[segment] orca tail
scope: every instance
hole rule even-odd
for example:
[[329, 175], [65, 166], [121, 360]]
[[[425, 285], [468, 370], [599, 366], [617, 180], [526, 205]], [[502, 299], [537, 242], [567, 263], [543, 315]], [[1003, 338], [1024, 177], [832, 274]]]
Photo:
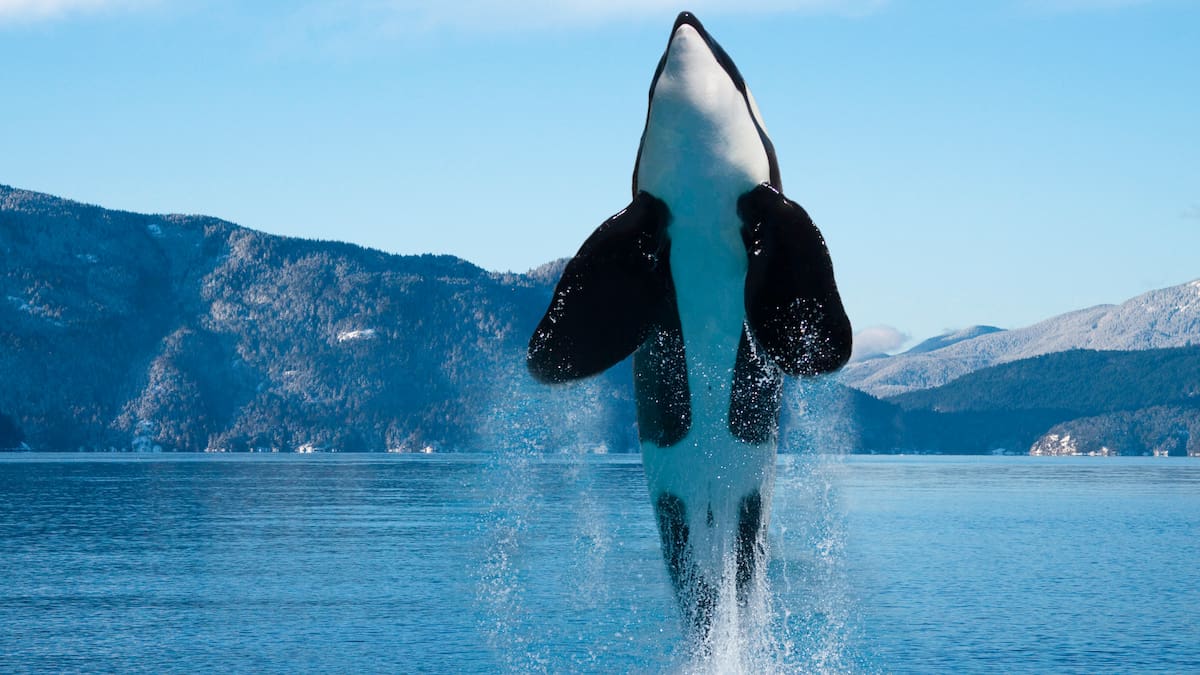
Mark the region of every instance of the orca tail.
[[[696, 563], [686, 505], [678, 496], [663, 492], [654, 503], [665, 563], [684, 622], [699, 645], [706, 644], [711, 633], [725, 583], [719, 574], [715, 577], [707, 576]], [[749, 604], [756, 582], [756, 576], [765, 570], [766, 561], [765, 534], [761, 493], [756, 490], [741, 500], [733, 543], [734, 566], [733, 571], [734, 591], [738, 605], [744, 608]], [[709, 527], [713, 527], [711, 506], [708, 513]]]

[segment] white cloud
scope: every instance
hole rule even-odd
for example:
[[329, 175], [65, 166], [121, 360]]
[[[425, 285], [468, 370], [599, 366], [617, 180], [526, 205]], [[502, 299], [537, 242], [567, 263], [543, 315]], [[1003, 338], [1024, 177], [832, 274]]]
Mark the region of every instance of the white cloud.
[[[672, 19], [681, 8], [677, 0], [462, 0], [453, 4], [442, 0], [312, 0], [291, 17], [292, 30], [298, 29], [312, 36], [327, 31], [340, 32], [367, 29], [377, 36], [402, 36], [444, 29], [484, 32], [526, 31], [568, 26], [592, 25], [615, 21], [667, 17]], [[686, 7], [701, 17], [734, 13], [795, 13], [799, 12], [850, 15], [868, 14], [887, 4], [889, 0], [693, 0]]]
[[11, 23], [28, 23], [56, 19], [78, 14], [93, 13], [115, 9], [135, 8], [152, 4], [153, 0], [0, 0], [0, 24]]
[[1158, 0], [1024, 0], [1024, 6], [1034, 11], [1056, 13], [1083, 12], [1101, 10], [1114, 10], [1128, 7], [1149, 4]]
[[[370, 4], [400, 16], [418, 17], [426, 22], [476, 28], [489, 26], [538, 26], [580, 23], [588, 24], [604, 21], [668, 15], [672, 17], [681, 9], [677, 0], [519, 0], [506, 2], [502, 0], [471, 0], [454, 4], [433, 0], [384, 0]], [[884, 0], [691, 0], [688, 8], [701, 16], [734, 12], [745, 13], [818, 12], [825, 13], [860, 13], [869, 11], [882, 4]]]
[[866, 327], [855, 334], [851, 360], [854, 361], [884, 353], [895, 352], [905, 345], [910, 339], [909, 335], [893, 327], [884, 325]]

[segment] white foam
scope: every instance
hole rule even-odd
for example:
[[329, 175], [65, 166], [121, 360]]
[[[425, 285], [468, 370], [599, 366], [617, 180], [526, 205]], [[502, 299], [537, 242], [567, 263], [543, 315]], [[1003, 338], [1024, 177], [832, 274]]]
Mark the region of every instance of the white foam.
[[375, 329], [370, 328], [338, 332], [337, 339], [338, 343], [350, 341], [370, 339], [375, 337], [376, 333]]

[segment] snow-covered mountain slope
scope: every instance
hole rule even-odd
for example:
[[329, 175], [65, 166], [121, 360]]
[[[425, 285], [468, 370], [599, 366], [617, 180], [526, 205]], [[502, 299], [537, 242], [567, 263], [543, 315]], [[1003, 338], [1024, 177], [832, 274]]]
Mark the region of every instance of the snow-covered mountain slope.
[[840, 374], [841, 382], [880, 397], [942, 385], [962, 375], [993, 365], [1071, 349], [1116, 350], [1137, 350], [1186, 346], [1200, 344], [1200, 279], [1179, 285], [1151, 291], [1118, 305], [1101, 305], [1064, 314], [1024, 328], [982, 334], [969, 339], [954, 341], [951, 336], [940, 337], [952, 344], [928, 351], [920, 349], [928, 342], [900, 355], [849, 364]]
[[982, 335], [1000, 332], [1005, 329], [992, 326], [972, 326], [967, 328], [949, 332], [925, 340], [903, 353], [911, 355], [936, 351], [960, 342], [976, 338]]

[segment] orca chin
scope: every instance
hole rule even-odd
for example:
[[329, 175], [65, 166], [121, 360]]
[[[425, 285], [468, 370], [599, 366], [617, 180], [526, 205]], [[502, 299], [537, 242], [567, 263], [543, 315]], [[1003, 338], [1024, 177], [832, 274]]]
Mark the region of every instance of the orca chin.
[[826, 242], [803, 208], [782, 194], [777, 158], [754, 100], [734, 62], [694, 16], [686, 11], [678, 16], [651, 83], [646, 122], [633, 169], [633, 201], [599, 226], [565, 267], [548, 309], [530, 339], [527, 357], [529, 372], [541, 382], [558, 383], [596, 375], [632, 354], [638, 430], [650, 501], [658, 525], [667, 571], [689, 633], [704, 643], [721, 608], [745, 606], [765, 584], [766, 539], [774, 477], [784, 376], [812, 377], [838, 369], [850, 358], [852, 329], [839, 295]]

